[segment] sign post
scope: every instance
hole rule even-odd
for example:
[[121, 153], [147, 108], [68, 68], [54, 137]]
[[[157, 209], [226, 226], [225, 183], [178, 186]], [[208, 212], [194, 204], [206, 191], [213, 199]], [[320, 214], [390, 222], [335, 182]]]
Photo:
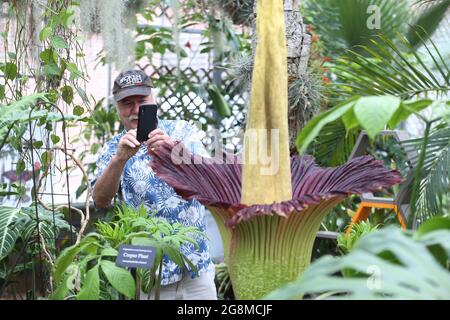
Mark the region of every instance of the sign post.
[[[121, 245], [119, 248], [119, 252], [116, 259], [116, 265], [122, 267], [130, 269], [132, 273], [136, 280], [136, 300], [140, 300], [140, 288], [141, 286], [140, 279], [138, 279], [136, 269], [138, 268], [152, 270], [156, 254], [156, 248], [148, 246], [126, 245]], [[150, 278], [150, 285], [151, 283], [151, 276]]]

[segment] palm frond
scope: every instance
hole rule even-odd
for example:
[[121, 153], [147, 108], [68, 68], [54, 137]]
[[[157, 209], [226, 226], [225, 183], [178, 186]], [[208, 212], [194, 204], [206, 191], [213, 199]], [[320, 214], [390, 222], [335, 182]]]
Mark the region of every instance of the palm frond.
[[320, 1], [312, 0], [307, 0], [304, 5], [305, 19], [307, 23], [313, 24], [316, 31], [320, 36], [324, 45], [327, 55], [335, 55], [340, 54], [341, 50], [362, 45], [371, 45], [370, 41], [377, 33], [381, 33], [385, 35], [389, 38], [395, 37], [395, 32], [406, 32], [408, 23], [410, 22], [409, 7], [409, 1], [405, 0], [395, 1], [373, 0], [324, 0]]
[[390, 94], [406, 99], [431, 93], [442, 95], [450, 91], [450, 65], [443, 58], [439, 50], [431, 40], [431, 45], [424, 45], [429, 57], [429, 63], [425, 63], [424, 58], [417, 54], [404, 36], [399, 35], [398, 44], [380, 34], [376, 40], [370, 40], [376, 49], [362, 45], [361, 50], [367, 55], [353, 51], [349, 51], [348, 55], [338, 60], [338, 64], [333, 68], [339, 79], [336, 84], [330, 86], [331, 95], [339, 100], [355, 95], [381, 95]]
[[[447, 15], [450, 4], [450, 0], [423, 0], [417, 2], [416, 5], [420, 7], [424, 7], [423, 11], [417, 16], [415, 20], [412, 24], [406, 36], [411, 45], [416, 48], [421, 45], [424, 41], [419, 35], [421, 35], [427, 39], [437, 30], [441, 23]], [[416, 8], [415, 12], [416, 11], [421, 11]]]
[[351, 130], [347, 132], [343, 120], [339, 119], [324, 126], [320, 133], [317, 137], [312, 146], [312, 152], [319, 165], [324, 166], [336, 166], [344, 164], [347, 160], [352, 151], [359, 133], [359, 130]]
[[[430, 135], [428, 139], [428, 143], [426, 147], [425, 159], [421, 174], [421, 179], [419, 187], [419, 195], [415, 205], [417, 209], [417, 215], [421, 222], [430, 218], [431, 216], [441, 214], [442, 210], [444, 196], [448, 194], [450, 190], [450, 125], [443, 124], [435, 128]], [[414, 149], [419, 150], [423, 142], [423, 138], [401, 142], [404, 149]], [[414, 165], [413, 171], [418, 170], [417, 165], [419, 153], [410, 159]]]

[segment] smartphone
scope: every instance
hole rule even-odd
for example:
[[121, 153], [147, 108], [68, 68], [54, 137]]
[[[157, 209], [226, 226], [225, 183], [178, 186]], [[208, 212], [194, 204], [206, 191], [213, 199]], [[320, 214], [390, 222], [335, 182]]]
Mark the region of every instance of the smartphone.
[[139, 107], [138, 123], [137, 130], [137, 141], [142, 142], [148, 140], [148, 134], [157, 128], [158, 121], [157, 118], [157, 104], [146, 104]]

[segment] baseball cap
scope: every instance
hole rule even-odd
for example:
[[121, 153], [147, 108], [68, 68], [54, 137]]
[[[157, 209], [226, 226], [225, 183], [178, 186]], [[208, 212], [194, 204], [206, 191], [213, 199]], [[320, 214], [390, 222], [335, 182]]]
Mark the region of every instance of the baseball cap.
[[151, 94], [151, 89], [153, 86], [152, 82], [149, 76], [145, 75], [147, 74], [141, 70], [129, 70], [119, 74], [114, 82], [113, 91], [114, 100], [119, 101], [129, 96], [136, 95], [142, 95], [147, 96]]

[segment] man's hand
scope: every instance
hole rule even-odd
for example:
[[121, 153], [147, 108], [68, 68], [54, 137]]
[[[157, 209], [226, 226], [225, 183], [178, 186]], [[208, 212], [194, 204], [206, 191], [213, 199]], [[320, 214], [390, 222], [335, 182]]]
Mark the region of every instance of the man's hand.
[[149, 138], [146, 142], [147, 148], [150, 150], [155, 151], [159, 148], [165, 145], [168, 146], [173, 146], [174, 144], [173, 140], [165, 133], [160, 129], [158, 128], [149, 133], [148, 138]]
[[140, 143], [136, 138], [137, 130], [135, 129], [131, 129], [121, 138], [118, 144], [118, 147], [116, 155], [117, 159], [123, 162], [127, 161], [133, 156], [137, 153], [140, 147]]

